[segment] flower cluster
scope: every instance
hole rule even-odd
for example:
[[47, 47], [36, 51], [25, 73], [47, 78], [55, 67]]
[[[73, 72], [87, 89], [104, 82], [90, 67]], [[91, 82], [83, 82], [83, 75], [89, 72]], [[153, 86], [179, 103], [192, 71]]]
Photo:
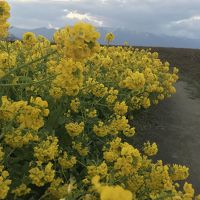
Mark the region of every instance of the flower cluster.
[[87, 71], [90, 75], [90, 80], [92, 80], [94, 84], [93, 88], [97, 87], [97, 82], [101, 82], [101, 84], [104, 84], [104, 88], [109, 86], [113, 86], [116, 91], [118, 96], [126, 96], [126, 103], [131, 110], [137, 110], [143, 108], [149, 108], [152, 104], [156, 104], [160, 101], [167, 97], [169, 97], [176, 92], [176, 91], [173, 85], [178, 79], [177, 72], [178, 74], [178, 68], [171, 69], [168, 62], [162, 63], [158, 56], [156, 52], [152, 53], [148, 50], [143, 50], [135, 49], [131, 47], [101, 47], [99, 52], [93, 55], [86, 63], [86, 67]]
[[59, 164], [60, 164], [63, 169], [68, 169], [73, 168], [73, 167], [77, 162], [76, 157], [74, 156], [68, 157], [70, 156], [66, 153], [68, 152], [64, 152], [63, 157], [60, 156], [58, 159]]
[[2, 0], [0, 2], [0, 30], [1, 30], [0, 34], [0, 38], [3, 38], [7, 36], [8, 32], [7, 32], [9, 25], [7, 22], [7, 20], [10, 16], [10, 7], [8, 3], [6, 1]]
[[106, 34], [105, 39], [106, 40], [108, 44], [113, 41], [115, 37], [113, 33], [111, 32], [110, 32]]
[[13, 190], [12, 189], [12, 193], [13, 193], [15, 198], [18, 197], [24, 196], [30, 193], [31, 189], [27, 187], [23, 182], [22, 184], [18, 186], [18, 187]]
[[59, 64], [59, 65], [55, 67], [54, 72], [57, 76], [56, 77], [53, 81], [52, 84], [52, 88], [50, 91], [50, 93], [53, 97], [58, 98], [59, 98], [64, 95], [75, 96], [79, 93], [79, 91], [83, 84], [83, 67], [81, 63], [80, 62], [76, 62], [71, 59], [67, 60], [66, 59], [62, 59]]
[[48, 136], [46, 140], [44, 141], [43, 141], [36, 146], [34, 148], [34, 157], [38, 159], [37, 160], [44, 163], [45, 162], [49, 162], [47, 161], [53, 160], [57, 157], [58, 151], [58, 139], [56, 137]]
[[0, 165], [0, 199], [6, 199], [8, 192], [10, 188], [11, 181], [12, 180], [8, 179], [9, 175], [8, 171], [4, 170], [4, 166]]
[[54, 179], [55, 174], [55, 170], [51, 168], [53, 167], [53, 165], [50, 161], [46, 166], [37, 165], [37, 166], [30, 169], [29, 172], [29, 177], [33, 184], [34, 184], [39, 187], [43, 186], [47, 183], [51, 183]]
[[11, 180], [8, 178], [9, 176], [8, 170], [7, 172], [4, 168], [4, 165], [2, 165], [2, 162], [4, 158], [5, 153], [4, 152], [2, 147], [0, 145], [0, 199], [5, 199], [8, 193], [10, 184], [11, 184]]
[[82, 121], [80, 124], [76, 123], [70, 123], [65, 125], [65, 127], [68, 133], [71, 137], [74, 137], [79, 135], [83, 132], [84, 128], [84, 124]]
[[[185, 182], [183, 189], [179, 184], [179, 181], [185, 181], [189, 175], [187, 167], [178, 165], [166, 165], [161, 161], [152, 160], [151, 156], [155, 155], [158, 151], [156, 143], [146, 142], [141, 152], [137, 146], [131, 145], [128, 138], [135, 135], [136, 128], [131, 125], [130, 120], [134, 111], [143, 108], [147, 108], [172, 95], [175, 91], [174, 84], [178, 78], [176, 68], [172, 69], [168, 63], [163, 63], [159, 58], [157, 53], [152, 53], [148, 50], [140, 50], [129, 47], [118, 47], [100, 46], [97, 41], [99, 34], [93, 26], [82, 22], [57, 31], [54, 36], [54, 44], [41, 36], [37, 36], [29, 32], [24, 34], [22, 40], [11, 43], [4, 41], [0, 41], [0, 164], [0, 199], [50, 199], [93, 200], [97, 199], [106, 200], [118, 200], [175, 199], [191, 200], [196, 196], [191, 184]], [[5, 1], [0, 1], [0, 27], [3, 33], [2, 25], [9, 16], [9, 8]], [[114, 34], [110, 33], [105, 37], [110, 43], [114, 38]]]
[[32, 97], [29, 103], [33, 105], [29, 105], [27, 101], [22, 101], [24, 100], [12, 102], [6, 97], [8, 96], [4, 96], [0, 99], [2, 103], [0, 108], [1, 114], [0, 119], [8, 123], [12, 120], [14, 124], [15, 122], [15, 128], [17, 128], [20, 130], [25, 129], [29, 129], [34, 131], [38, 131], [40, 128], [44, 126], [44, 117], [48, 117], [49, 112], [48, 108], [47, 110], [48, 104], [46, 101], [42, 101], [40, 97], [36, 98], [36, 100], [35, 101]]
[[144, 143], [144, 153], [149, 156], [153, 156], [157, 154], [158, 150], [156, 143], [150, 144], [149, 140], [148, 142]]
[[95, 30], [93, 26], [81, 22], [76, 24], [75, 23], [74, 27], [67, 26], [67, 27], [63, 29], [58, 31], [54, 36], [54, 39], [57, 45], [58, 51], [63, 54], [63, 56], [67, 58], [71, 58], [75, 60], [81, 60], [90, 56], [99, 49], [99, 45], [96, 40], [100, 37], [99, 33]]
[[100, 184], [99, 181], [100, 177], [99, 176], [95, 176], [92, 181], [93, 185], [94, 183], [95, 188], [100, 194], [100, 199], [103, 200], [132, 200], [133, 198], [132, 193], [130, 191], [126, 190], [119, 186], [105, 186]]

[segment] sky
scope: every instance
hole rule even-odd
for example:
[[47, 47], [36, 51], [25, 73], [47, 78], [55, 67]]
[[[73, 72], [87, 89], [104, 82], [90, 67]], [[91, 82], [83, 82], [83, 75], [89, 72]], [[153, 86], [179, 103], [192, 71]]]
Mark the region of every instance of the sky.
[[200, 39], [200, 0], [7, 0], [11, 6], [11, 15], [10, 22], [12, 26], [31, 29], [40, 27], [57, 28], [63, 27], [66, 25], [72, 25], [78, 21], [83, 21], [88, 22], [96, 26], [118, 28], [125, 28], [140, 32], [145, 32], [157, 34], [161, 34]]

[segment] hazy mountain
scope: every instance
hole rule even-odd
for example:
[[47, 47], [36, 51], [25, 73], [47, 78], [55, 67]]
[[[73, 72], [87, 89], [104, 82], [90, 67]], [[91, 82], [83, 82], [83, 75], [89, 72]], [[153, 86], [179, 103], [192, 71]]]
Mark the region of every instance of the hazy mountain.
[[125, 41], [130, 45], [141, 46], [168, 47], [187, 48], [200, 48], [200, 39], [193, 39], [177, 37], [165, 35], [158, 35], [150, 33], [140, 32], [130, 30], [126, 29], [112, 29], [108, 31], [107, 30], [107, 28], [97, 28], [103, 37], [101, 37], [100, 42], [105, 45], [105, 41], [103, 39], [107, 32], [112, 31], [114, 33], [115, 37], [113, 44], [117, 45], [119, 44], [123, 45]]
[[18, 38], [14, 35], [13, 34], [9, 34], [9, 36], [7, 38], [8, 41], [14, 41], [20, 39]]
[[11, 27], [9, 31], [10, 33], [11, 34], [20, 39], [21, 39], [24, 33], [28, 32], [32, 32], [36, 34], [37, 35], [42, 35], [49, 39], [50, 40], [52, 40], [54, 32], [57, 30], [48, 28], [43, 27], [34, 29], [24, 29], [16, 27]]
[[[107, 32], [113, 32], [115, 36], [115, 40], [111, 44], [118, 45], [123, 45], [125, 41], [130, 45], [141, 46], [147, 46], [168, 47], [189, 48], [200, 48], [200, 40], [196, 39], [183, 38], [164, 35], [157, 35], [150, 33], [140, 32], [134, 31], [127, 29], [117, 28], [113, 28], [99, 27], [96, 29], [100, 32], [101, 36], [101, 37], [99, 41], [101, 44], [105, 44], [104, 38]], [[21, 39], [24, 32], [33, 32], [37, 35], [42, 35], [49, 39], [50, 40], [52, 40], [53, 35], [56, 30], [43, 27], [43, 28], [32, 29], [32, 30], [27, 29], [23, 29], [15, 27], [11, 27], [10, 30], [10, 34], [14, 37]]]

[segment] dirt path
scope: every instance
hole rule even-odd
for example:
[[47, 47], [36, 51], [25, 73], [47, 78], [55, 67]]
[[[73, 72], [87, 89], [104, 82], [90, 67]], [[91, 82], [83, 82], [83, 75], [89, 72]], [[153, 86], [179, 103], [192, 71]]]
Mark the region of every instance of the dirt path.
[[[200, 98], [192, 96], [192, 88], [186, 82], [180, 81], [176, 84], [177, 93], [173, 97], [162, 102], [158, 105], [150, 109], [144, 114], [138, 115], [134, 123], [137, 128], [138, 126], [138, 132], [142, 135], [139, 136], [142, 141], [145, 140], [155, 141], [159, 147], [159, 152], [157, 158], [165, 161], [165, 163], [175, 163], [185, 165], [190, 168], [190, 176], [189, 180], [194, 186], [196, 190], [200, 191]], [[143, 120], [142, 127], [140, 124], [142, 119]]]

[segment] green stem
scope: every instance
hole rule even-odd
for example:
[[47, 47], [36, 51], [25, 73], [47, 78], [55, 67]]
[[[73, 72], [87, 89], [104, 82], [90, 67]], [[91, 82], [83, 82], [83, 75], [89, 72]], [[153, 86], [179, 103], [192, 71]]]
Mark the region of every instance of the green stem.
[[0, 136], [0, 140], [4, 137], [5, 133], [2, 133]]
[[47, 197], [48, 195], [49, 197], [49, 193], [46, 193], [40, 197], [39, 200], [41, 200]]
[[77, 162], [86, 168], [88, 167], [80, 161], [78, 159]]

